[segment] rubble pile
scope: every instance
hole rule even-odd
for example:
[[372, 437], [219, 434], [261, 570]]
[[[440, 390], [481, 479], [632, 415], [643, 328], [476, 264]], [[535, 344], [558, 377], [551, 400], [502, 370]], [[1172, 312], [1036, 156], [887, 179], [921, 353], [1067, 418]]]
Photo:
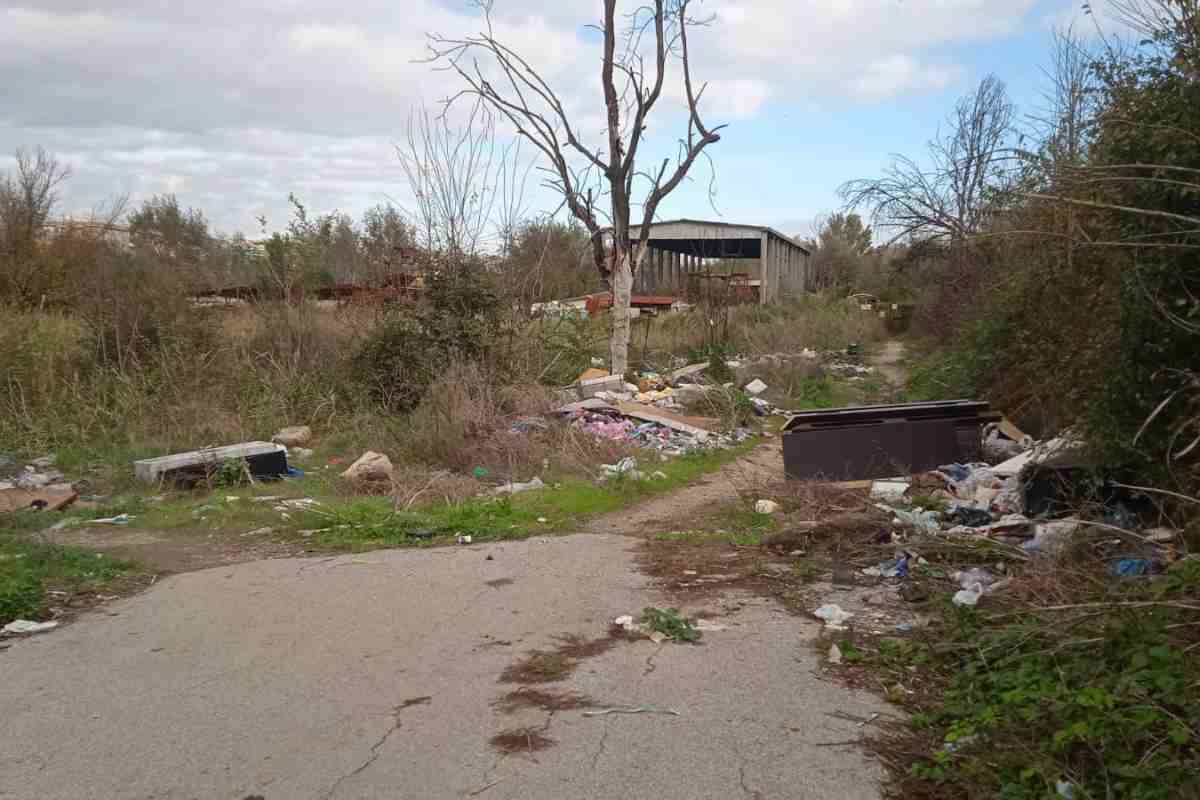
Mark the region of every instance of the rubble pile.
[[748, 429], [740, 428], [728, 433], [715, 433], [697, 430], [693, 432], [682, 431], [656, 422], [635, 420], [623, 415], [621, 411], [611, 408], [601, 408], [593, 410], [580, 409], [573, 412], [569, 422], [581, 430], [600, 438], [623, 442], [656, 450], [665, 455], [679, 455], [695, 451], [727, 448], [745, 441], [754, 434]]

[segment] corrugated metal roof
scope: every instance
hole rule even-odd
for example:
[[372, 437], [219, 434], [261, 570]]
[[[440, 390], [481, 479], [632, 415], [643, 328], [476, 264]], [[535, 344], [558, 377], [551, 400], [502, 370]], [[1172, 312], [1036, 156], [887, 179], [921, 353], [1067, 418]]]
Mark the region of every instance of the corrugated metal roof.
[[[661, 220], [651, 223], [650, 228], [661, 225], [680, 224], [687, 224], [714, 227], [733, 227], [744, 228], [762, 231], [790, 243], [808, 254], [812, 254], [810, 248], [790, 236], [784, 234], [768, 226], [737, 223], [724, 221], [702, 220], [686, 218], [679, 218], [670, 220]], [[630, 224], [630, 229], [640, 229], [641, 225]]]

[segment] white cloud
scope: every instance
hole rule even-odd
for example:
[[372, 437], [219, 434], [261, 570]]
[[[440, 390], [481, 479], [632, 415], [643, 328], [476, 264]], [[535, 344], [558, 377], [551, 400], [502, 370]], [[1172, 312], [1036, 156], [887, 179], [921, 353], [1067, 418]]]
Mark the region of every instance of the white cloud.
[[[434, 71], [423, 59], [426, 31], [463, 35], [480, 30], [481, 19], [455, 0], [289, 0], [208, 0], [204, 3], [165, 3], [149, 0], [0, 0], [0, 159], [18, 146], [45, 145], [73, 164], [76, 173], [66, 195], [85, 208], [109, 193], [179, 191], [184, 203], [199, 205], [223, 228], [252, 228], [255, 213], [284, 216], [288, 191], [303, 193], [314, 208], [358, 209], [405, 190], [392, 148], [415, 104], [436, 102], [460, 88], [453, 73]], [[937, 48], [1011, 34], [1023, 23], [1034, 0], [709, 0], [698, 9], [715, 15], [713, 24], [691, 34], [695, 80], [709, 83], [704, 106], [711, 123], [745, 120], [776, 104], [837, 106], [944, 88], [962, 74]], [[593, 141], [600, 132], [599, 44], [584, 25], [597, 19], [599, 0], [497, 0], [496, 36], [522, 54], [555, 86], [583, 135]], [[678, 120], [665, 115], [651, 122], [668, 144]], [[677, 66], [667, 86], [669, 108], [681, 111]]]
[[850, 88], [854, 96], [869, 101], [879, 100], [905, 93], [917, 91], [943, 89], [961, 76], [961, 69], [955, 66], [924, 66], [908, 55], [896, 55], [868, 63], [852, 83]]

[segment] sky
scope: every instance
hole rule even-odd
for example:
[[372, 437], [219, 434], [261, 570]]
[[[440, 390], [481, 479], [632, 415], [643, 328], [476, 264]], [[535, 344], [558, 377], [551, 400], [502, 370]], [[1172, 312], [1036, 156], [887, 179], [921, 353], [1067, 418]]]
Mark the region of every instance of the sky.
[[[155, 194], [174, 193], [182, 205], [200, 208], [218, 232], [256, 235], [286, 225], [290, 193], [315, 212], [342, 211], [355, 217], [380, 202], [412, 208], [412, 195], [395, 152], [415, 107], [433, 107], [462, 87], [456, 76], [423, 63], [428, 32], [460, 37], [480, 31], [480, 16], [466, 0], [209, 0], [200, 4], [155, 0], [0, 0], [0, 173], [11, 169], [16, 148], [45, 147], [73, 172], [62, 192], [61, 213], [83, 214], [122, 194], [134, 205]], [[918, 154], [959, 97], [990, 72], [1004, 80], [1021, 112], [1032, 112], [1037, 104], [1051, 29], [1080, 18], [1079, 0], [695, 0], [713, 23], [691, 34], [693, 77], [707, 83], [704, 120], [728, 125], [705, 163], [659, 207], [659, 219], [686, 217], [769, 225], [790, 234], [809, 234], [816, 219], [841, 207], [837, 189], [846, 180], [877, 174], [892, 153]], [[561, 95], [585, 142], [603, 142], [598, 37], [586, 26], [598, 20], [600, 0], [493, 0], [496, 36], [533, 63]], [[650, 164], [674, 153], [674, 143], [684, 129], [679, 70], [673, 67], [663, 101], [651, 120], [643, 155]], [[530, 213], [552, 211], [558, 202], [534, 180], [525, 201]]]

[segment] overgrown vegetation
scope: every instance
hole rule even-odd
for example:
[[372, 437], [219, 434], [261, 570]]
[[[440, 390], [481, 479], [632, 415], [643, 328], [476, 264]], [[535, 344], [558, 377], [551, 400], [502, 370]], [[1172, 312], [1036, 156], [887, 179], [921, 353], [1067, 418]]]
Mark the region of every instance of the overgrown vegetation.
[[32, 542], [13, 531], [20, 528], [20, 520], [10, 522], [8, 529], [0, 529], [0, 627], [17, 618], [38, 619], [44, 616], [50, 591], [56, 591], [65, 595], [103, 589], [106, 583], [129, 573], [134, 569], [133, 565], [104, 555], [79, 549]]
[[1088, 41], [1069, 32], [1055, 36], [1045, 103], [1024, 126], [999, 79], [990, 76], [956, 106], [945, 133], [931, 143], [924, 159], [900, 157], [880, 177], [852, 182], [844, 187], [848, 202], [868, 208], [881, 228], [895, 235], [892, 280], [921, 298], [918, 323], [935, 353], [914, 372], [913, 398], [985, 395], [1033, 434], [1071, 427], [1083, 436], [1096, 459], [1120, 474], [1194, 494], [1200, 487], [1200, 381], [1192, 364], [1200, 346], [1200, 280], [1196, 174], [1200, 166], [1200, 98], [1197, 6], [1189, 0], [1118, 0], [1109, 7], [1139, 38], [1133, 43], [1110, 38]]
[[918, 665], [927, 681], [934, 676], [939, 690], [918, 692], [910, 731], [884, 737], [876, 744], [901, 777], [896, 796], [960, 796], [985, 790], [988, 796], [1019, 798], [1052, 797], [1176, 798], [1200, 796], [1200, 714], [1200, 675], [1194, 657], [1200, 581], [1200, 563], [1184, 559], [1156, 581], [1077, 580], [1081, 573], [1073, 568], [1073, 582], [1056, 581], [1058, 595], [1051, 606], [999, 601], [987, 610], [944, 608], [941, 641], [933, 644], [881, 643], [871, 666], [910, 686]]

